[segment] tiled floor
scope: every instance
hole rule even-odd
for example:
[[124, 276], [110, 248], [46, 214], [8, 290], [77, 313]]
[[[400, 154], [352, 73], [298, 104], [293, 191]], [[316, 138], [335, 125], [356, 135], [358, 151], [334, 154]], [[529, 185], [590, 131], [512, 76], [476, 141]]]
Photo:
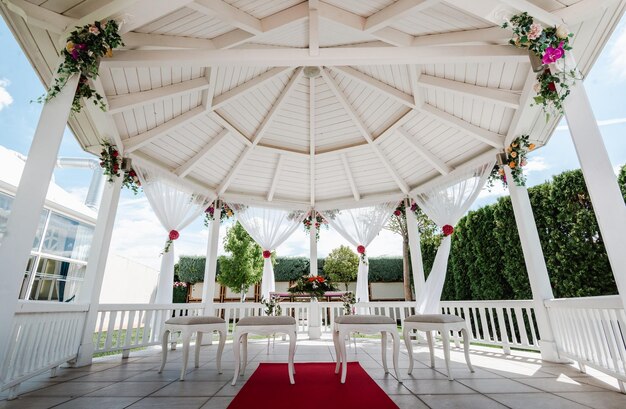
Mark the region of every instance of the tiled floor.
[[[508, 356], [501, 354], [499, 349], [473, 347], [472, 360], [477, 372], [471, 374], [464, 363], [462, 352], [456, 349], [452, 351], [454, 381], [448, 381], [443, 370], [442, 350], [437, 350], [437, 370], [428, 368], [429, 358], [427, 348], [421, 345], [416, 347], [414, 372], [401, 385], [391, 374], [385, 374], [382, 368], [379, 339], [363, 339], [358, 341], [358, 348], [349, 350], [350, 360], [358, 360], [377, 383], [402, 408], [462, 408], [466, 409], [515, 408], [609, 408], [626, 409], [626, 395], [620, 394], [607, 377], [594, 377], [580, 373], [574, 366], [542, 363], [536, 354], [519, 352]], [[232, 345], [226, 346], [223, 358], [224, 374], [218, 374], [215, 367], [216, 345], [202, 347], [200, 368], [195, 369], [191, 363], [184, 382], [178, 381], [182, 353], [180, 349], [170, 353], [165, 370], [161, 375], [156, 372], [160, 363], [160, 348], [153, 348], [132, 353], [129, 359], [122, 360], [119, 355], [98, 359], [90, 367], [61, 369], [55, 379], [43, 375], [22, 384], [20, 398], [12, 401], [0, 400], [0, 409], [23, 408], [35, 409], [54, 408], [62, 409], [171, 408], [189, 409], [208, 408], [215, 409], [226, 408], [244, 383], [240, 381], [234, 388], [230, 385], [233, 369]], [[250, 361], [244, 379], [248, 378], [261, 361], [285, 361], [288, 344], [279, 340], [268, 355], [265, 340], [251, 340], [249, 353]], [[334, 349], [329, 339], [314, 341], [301, 338], [296, 354], [296, 362], [333, 361]], [[400, 364], [405, 374], [409, 364], [406, 352], [402, 348]]]

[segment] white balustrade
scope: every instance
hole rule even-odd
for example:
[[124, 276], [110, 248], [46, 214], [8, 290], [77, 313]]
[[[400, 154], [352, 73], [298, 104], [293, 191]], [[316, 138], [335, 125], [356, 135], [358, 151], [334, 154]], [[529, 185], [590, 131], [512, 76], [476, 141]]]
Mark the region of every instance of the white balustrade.
[[[260, 303], [249, 303], [251, 302], [241, 303], [236, 302], [232, 303], [218, 303], [214, 304], [215, 315], [225, 319], [229, 324], [228, 335], [232, 335], [237, 322], [243, 317], [264, 315], [264, 306]], [[299, 333], [307, 333], [309, 320], [308, 317], [310, 304], [302, 302], [281, 302], [280, 304], [282, 311], [281, 315], [293, 316], [296, 320]]]
[[591, 297], [549, 300], [545, 302], [554, 330], [557, 345], [560, 355], [578, 362], [582, 371], [586, 370], [585, 365], [601, 371], [618, 379], [621, 391], [626, 394], [626, 315], [620, 296], [611, 296]]

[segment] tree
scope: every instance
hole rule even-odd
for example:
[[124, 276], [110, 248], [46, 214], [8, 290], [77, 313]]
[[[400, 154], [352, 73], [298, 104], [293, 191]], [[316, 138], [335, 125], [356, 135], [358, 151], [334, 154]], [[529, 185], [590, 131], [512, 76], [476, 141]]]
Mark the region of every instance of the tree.
[[357, 255], [347, 246], [339, 246], [339, 248], [333, 249], [324, 262], [324, 272], [332, 281], [343, 282], [347, 292], [348, 288], [348, 282], [355, 280], [357, 275], [359, 259]]
[[252, 239], [238, 221], [234, 226], [228, 229], [224, 242], [224, 250], [231, 255], [220, 257], [220, 273], [217, 279], [220, 284], [230, 288], [234, 291], [241, 293], [241, 301], [245, 302], [245, 295], [250, 287], [260, 281], [262, 277], [263, 261], [261, 247]]

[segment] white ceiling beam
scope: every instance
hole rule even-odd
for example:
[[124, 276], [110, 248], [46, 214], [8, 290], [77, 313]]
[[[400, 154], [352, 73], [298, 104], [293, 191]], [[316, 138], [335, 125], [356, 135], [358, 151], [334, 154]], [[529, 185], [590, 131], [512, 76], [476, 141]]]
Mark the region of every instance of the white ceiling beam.
[[479, 86], [429, 75], [422, 74], [418, 81], [419, 87], [431, 89], [448, 91], [462, 96], [469, 97], [474, 99], [497, 104], [510, 108], [517, 109], [520, 105], [520, 97], [519, 93], [515, 93], [510, 91]]
[[315, 163], [316, 147], [315, 143], [316, 127], [316, 106], [315, 102], [316, 92], [316, 78], [310, 78], [309, 81], [309, 153], [310, 175], [310, 202], [311, 206], [315, 206], [315, 182], [316, 174]]
[[471, 43], [482, 44], [506, 44], [511, 37], [511, 31], [498, 27], [493, 27], [470, 30], [452, 32], [418, 36], [414, 38], [411, 44], [413, 46], [455, 45]]
[[267, 195], [267, 200], [271, 202], [273, 199], [279, 180], [282, 169], [282, 165], [284, 156], [280, 154], [279, 154], [270, 189]]
[[159, 101], [190, 93], [190, 92], [199, 91], [209, 88], [209, 84], [206, 77], [202, 77], [150, 90], [108, 97], [108, 113], [113, 114], [132, 109]]
[[242, 84], [231, 89], [219, 95], [214, 97], [212, 107], [213, 110], [218, 109], [246, 93], [258, 88], [267, 82], [284, 73], [289, 70], [294, 69], [291, 67], [277, 67], [263, 73]]
[[204, 145], [202, 149], [196, 153], [193, 157], [183, 164], [174, 170], [174, 174], [180, 177], [184, 177], [188, 175], [200, 162], [203, 159], [216, 147], [220, 144], [229, 133], [228, 129], [224, 129], [217, 135]]
[[581, 21], [596, 17], [605, 12], [608, 7], [614, 6], [617, 0], [581, 0], [576, 3], [552, 12], [556, 17], [562, 19], [566, 25], [571, 26], [581, 22]]
[[240, 29], [236, 29], [220, 35], [212, 39], [213, 43], [217, 49], [227, 49], [232, 48], [245, 43], [251, 39], [255, 37], [255, 35], [246, 31]]
[[521, 12], [526, 12], [534, 18], [542, 22], [547, 25], [557, 26], [563, 22], [560, 19], [550, 12], [539, 6], [534, 4], [527, 0], [498, 0], [501, 2], [507, 4]]
[[[116, 15], [128, 9], [140, 0], [112, 0], [93, 11], [75, 21], [74, 25], [81, 27], [88, 24], [92, 24], [96, 21], [108, 20], [111, 16]], [[61, 37], [61, 41], [65, 41], [65, 40], [75, 28], [73, 27], [68, 27]]]
[[217, 17], [221, 20], [231, 25], [240, 29], [256, 35], [261, 34], [263, 30], [260, 20], [245, 12], [221, 0], [196, 0], [187, 6], [187, 7], [207, 15]]
[[472, 137], [484, 143], [500, 149], [503, 147], [504, 140], [504, 136], [477, 126], [470, 123], [460, 118], [450, 114], [433, 106], [425, 103], [420, 109], [421, 112], [427, 115]]
[[124, 147], [127, 152], [132, 152], [139, 149], [144, 146], [159, 139], [175, 129], [179, 128], [205, 114], [205, 109], [203, 106], [199, 106], [162, 124], [145, 132], [129, 138], [124, 141]]
[[238, 129], [223, 117], [215, 112], [211, 112], [210, 115], [211, 119], [212, 119], [223, 127], [228, 130], [243, 143], [247, 146], [251, 146], [252, 142]]
[[376, 90], [382, 93], [400, 103], [411, 108], [415, 108], [414, 97], [403, 92], [387, 84], [349, 66], [344, 67], [331, 67], [335, 70], [357, 81], [358, 82]]
[[[211, 111], [213, 106], [215, 89], [216, 89], [216, 83], [218, 67], [217, 66], [207, 67], [204, 69], [209, 70], [208, 77], [208, 83], [209, 87], [207, 89], [203, 94], [202, 98], [203, 102], [202, 101], [203, 105], [207, 111]], [[206, 72], [205, 70], [205, 76]]]
[[214, 49], [216, 48], [212, 40], [209, 39], [157, 34], [150, 34], [134, 32], [130, 32], [121, 36], [124, 43], [124, 49], [153, 48], [166, 49], [170, 48], [177, 49]]
[[[110, 140], [111, 143], [115, 144], [120, 154], [124, 155], [124, 145], [118, 130], [112, 117], [92, 103], [87, 103], [83, 105], [87, 110], [95, 128], [97, 129], [101, 138], [106, 140]], [[101, 76], [90, 80], [94, 88], [105, 99], [104, 103], [108, 105], [107, 98], [101, 80]], [[94, 153], [99, 154], [100, 148]]]
[[295, 67], [315, 65], [319, 66], [368, 65], [376, 65], [383, 61], [387, 64], [432, 64], [443, 63], [528, 62], [528, 51], [505, 45], [472, 45], [468, 46], [397, 47], [349, 47], [321, 48], [318, 56], [310, 56], [308, 49], [289, 48], [267, 49], [168, 50], [158, 51], [139, 50], [118, 51], [110, 58], [103, 59], [100, 65], [118, 67], [142, 67], [159, 65], [165, 67], [196, 66], [201, 67], [218, 65], [273, 66]]
[[393, 167], [378, 145], [375, 144], [372, 136], [363, 121], [350, 103], [333, 78], [329, 74], [325, 68], [321, 72], [323, 77], [346, 112], [351, 118], [353, 122], [357, 127], [363, 137], [368, 143], [390, 174], [398, 186], [403, 192], [408, 194], [410, 189], [406, 183], [399, 174]]
[[368, 17], [365, 22], [364, 30], [367, 32], [374, 32], [392, 24], [394, 20], [400, 19], [411, 13], [415, 13], [430, 7], [440, 2], [437, 0], [399, 0]]
[[442, 174], [446, 174], [450, 173], [453, 169], [437, 156], [434, 154], [422, 144], [418, 141], [403, 128], [398, 128], [397, 133], [399, 135], [410, 145], [413, 150], [425, 160], [429, 163], [438, 171]]
[[15, 13], [23, 18], [27, 24], [35, 26], [49, 31], [56, 34], [62, 34], [69, 27], [73, 27], [76, 20], [49, 10], [31, 3], [24, 0], [10, 0], [6, 1], [3, 1], [11, 12]]
[[340, 156], [344, 169], [347, 178], [355, 201], [360, 201], [360, 194], [358, 190], [352, 173], [346, 156], [344, 153], [341, 153]]
[[283, 103], [292, 92], [300, 78], [302, 73], [302, 68], [300, 67], [295, 72], [277, 99], [259, 127], [256, 134], [253, 139], [251, 144], [245, 148], [243, 152], [220, 185], [217, 190], [219, 195], [222, 195], [228, 188], [241, 166], [252, 152], [255, 147], [263, 137], [271, 124], [275, 115], [280, 109]]
[[408, 75], [409, 73], [409, 79], [413, 96], [415, 106], [420, 107], [423, 103], [424, 98], [422, 93], [419, 88], [419, 79], [421, 76], [421, 70], [418, 66], [414, 65], [407, 65]]
[[[309, 54], [313, 56], [319, 55], [319, 13], [317, 9], [312, 8], [309, 11]], [[313, 3], [309, 2], [311, 7]]]
[[456, 8], [499, 26], [507, 19], [514, 15], [524, 11], [546, 25], [558, 25], [562, 21], [546, 10], [526, 0], [483, 0], [479, 1], [473, 0], [444, 0], [449, 4]]
[[282, 27], [297, 23], [308, 18], [309, 16], [309, 6], [307, 2], [303, 2], [261, 19], [261, 24], [264, 34]]
[[376, 38], [393, 46], [402, 47], [411, 47], [415, 37], [402, 31], [389, 27], [384, 28], [369, 34]]
[[171, 13], [184, 7], [189, 4], [193, 0], [172, 0], [155, 2], [154, 0], [141, 0], [135, 2], [125, 9], [110, 17], [121, 23], [119, 33], [124, 34], [132, 31]]

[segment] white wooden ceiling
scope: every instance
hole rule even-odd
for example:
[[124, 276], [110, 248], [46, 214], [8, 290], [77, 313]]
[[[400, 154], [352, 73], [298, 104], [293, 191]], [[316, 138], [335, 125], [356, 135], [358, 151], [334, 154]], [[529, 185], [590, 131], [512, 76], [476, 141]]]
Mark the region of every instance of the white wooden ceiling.
[[[101, 63], [101, 77], [93, 84], [105, 94], [110, 108], [105, 115], [87, 104], [88, 109], [70, 120], [70, 125], [84, 149], [97, 153], [100, 139], [109, 137], [129, 155], [143, 158], [174, 173], [182, 181], [227, 198], [284, 205], [347, 206], [403, 195], [482, 156], [491, 155], [519, 134], [528, 133], [541, 145], [547, 141], [559, 118], [546, 122], [542, 113], [530, 104], [534, 79], [525, 53], [506, 44], [511, 33], [498, 27], [504, 17], [525, 10], [545, 24], [566, 24], [575, 33], [574, 52], [580, 68], [586, 74], [624, 10], [626, 0], [336, 0], [314, 1], [284, 0], [126, 0], [8, 0], [0, 5], [0, 10], [43, 81], [48, 82], [67, 30], [96, 19], [115, 18], [123, 23], [121, 29], [127, 47]], [[320, 76], [310, 78], [302, 67], [320, 67]]]

